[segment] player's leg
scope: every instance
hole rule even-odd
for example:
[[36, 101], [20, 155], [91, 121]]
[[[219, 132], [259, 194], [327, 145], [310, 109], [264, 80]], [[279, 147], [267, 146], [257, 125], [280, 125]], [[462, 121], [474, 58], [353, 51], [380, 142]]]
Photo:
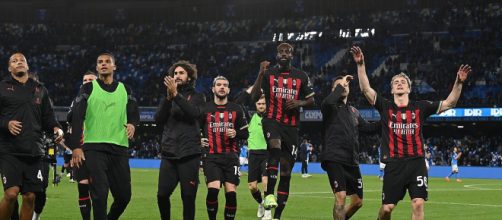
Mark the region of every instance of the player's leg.
[[88, 169], [86, 165], [86, 162], [84, 161], [79, 168], [74, 167], [74, 172], [76, 180], [77, 178], [78, 184], [78, 195], [79, 193], [78, 201], [80, 212], [83, 220], [90, 220], [92, 206], [91, 201], [89, 189], [89, 174]]
[[95, 220], [107, 220], [107, 202], [109, 191], [109, 185], [107, 173], [111, 171], [108, 169], [109, 159], [107, 154], [103, 152], [95, 151], [85, 151], [86, 163], [89, 173], [90, 180], [89, 189], [91, 197], [92, 202], [93, 216]]
[[455, 177], [457, 182], [461, 182], [460, 178], [458, 177], [459, 171], [458, 165], [455, 165]]
[[180, 162], [178, 166], [178, 171], [180, 180], [181, 192], [181, 196], [183, 203], [183, 220], [191, 220], [195, 219], [195, 215], [196, 197], [199, 181], [198, 175], [199, 173], [200, 155], [196, 155], [187, 158], [183, 158], [183, 162]]
[[277, 184], [279, 163], [281, 155], [281, 136], [279, 132], [280, 127], [277, 122], [269, 120], [263, 120], [262, 123], [264, 135], [267, 140], [269, 154], [268, 156], [267, 173], [268, 181], [267, 185], [267, 189], [265, 193], [265, 200], [264, 204], [265, 208], [273, 208], [277, 207], [277, 202], [274, 195], [276, 182]]
[[333, 208], [333, 219], [345, 219], [345, 211], [346, 187], [346, 182], [343, 167], [339, 164], [329, 161], [323, 161], [321, 165], [323, 169], [327, 172], [330, 185], [332, 191], [335, 196], [335, 202]]
[[40, 219], [40, 215], [45, 207], [47, 195], [46, 196], [46, 191], [48, 186], [49, 180], [49, 171], [50, 163], [43, 160], [41, 169], [42, 171], [43, 179], [42, 184], [43, 182], [43, 191], [35, 193], [35, 200], [34, 213], [33, 220], [37, 220]]
[[108, 220], [114, 220], [119, 218], [125, 210], [130, 201], [131, 197], [131, 180], [129, 162], [129, 158], [126, 156], [113, 155], [109, 155], [111, 159], [111, 163], [109, 165], [108, 180], [110, 184], [110, 191], [114, 199], [109, 211], [108, 215]]
[[239, 160], [229, 160], [225, 162], [223, 177], [225, 189], [225, 195], [226, 201], [224, 215], [224, 220], [231, 220], [235, 219], [236, 214], [237, 210], [237, 202], [236, 189], [240, 182], [239, 175]]
[[22, 193], [22, 202], [19, 216], [21, 220], [30, 219], [32, 219], [34, 211], [35, 195], [35, 193], [33, 192], [25, 192], [27, 193]]
[[282, 213], [285, 208], [289, 195], [290, 186], [291, 178], [291, 174], [294, 164], [295, 160], [292, 156], [290, 152], [283, 150], [282, 152], [280, 164], [280, 177], [278, 186], [277, 191], [277, 203], [278, 205], [274, 213], [274, 219], [280, 219]]
[[34, 213], [35, 203], [35, 197], [36, 193], [40, 193], [44, 190], [44, 186], [43, 181], [48, 178], [43, 171], [44, 170], [43, 165], [44, 163], [41, 158], [34, 160], [31, 159], [27, 160], [21, 160], [23, 177], [22, 183], [20, 189], [21, 189], [22, 201], [19, 218], [22, 219], [32, 219]]
[[160, 165], [158, 181], [157, 202], [160, 214], [162, 219], [170, 219], [171, 214], [171, 210], [170, 197], [172, 193], [175, 189], [178, 183], [179, 179], [179, 175], [176, 162], [166, 159], [162, 159]]
[[409, 181], [410, 183], [408, 187], [409, 192], [412, 203], [412, 220], [420, 220], [424, 219], [424, 206], [425, 202], [428, 198], [428, 173], [425, 165], [425, 161], [421, 159], [415, 159], [409, 161], [407, 167], [406, 174], [411, 173]]
[[[266, 192], [267, 188], [268, 181], [267, 170], [267, 166], [268, 156], [264, 156], [260, 161], [260, 170], [261, 176], [262, 188], [263, 192]], [[267, 208], [264, 207], [265, 211], [264, 210], [263, 218], [264, 220], [271, 219], [272, 219], [271, 209]]]
[[261, 163], [260, 159], [261, 160], [260, 156], [256, 155], [257, 154], [250, 153], [248, 163], [249, 161], [248, 168], [248, 187], [252, 196], [253, 196], [254, 200], [259, 204], [258, 206], [257, 217], [261, 218], [264, 214], [264, 211], [262, 194], [259, 188], [258, 189], [258, 185], [259, 179], [261, 182], [262, 174]]
[[237, 202], [236, 189], [237, 185], [234, 184], [229, 182], [225, 182], [225, 195], [226, 201], [224, 215], [224, 219], [227, 220], [231, 220], [235, 219], [237, 208]]
[[18, 171], [20, 171], [20, 165], [16, 159], [12, 156], [8, 155], [0, 155], [0, 162], [1, 174], [4, 191], [3, 197], [0, 201], [0, 220], [9, 220], [15, 211], [18, 216], [18, 208], [14, 209], [17, 202], [17, 197], [20, 191], [20, 187], [22, 179], [22, 174]]
[[204, 173], [208, 190], [206, 198], [206, 204], [208, 216], [209, 220], [216, 220], [218, 209], [218, 194], [221, 187], [221, 180], [223, 176], [223, 172], [216, 160], [211, 158], [206, 158], [204, 162]]
[[347, 189], [347, 195], [350, 195], [350, 201], [349, 205], [345, 207], [345, 219], [349, 219], [351, 217], [362, 207], [363, 203], [363, 184], [362, 177], [360, 172], [359, 167], [347, 167], [346, 165]]
[[379, 211], [379, 219], [384, 220], [391, 219], [392, 212], [397, 205], [399, 201], [403, 199], [406, 192], [405, 186], [407, 182], [406, 181], [404, 171], [405, 173], [405, 162], [398, 161], [400, 162], [393, 162], [387, 163], [384, 171], [385, 173], [383, 181], [382, 192], [382, 205]]
[[[6, 188], [4, 183], [4, 188], [5, 188], [3, 197], [1, 201], [0, 202], [0, 220], [6, 220], [10, 219], [13, 212], [17, 212], [17, 208], [16, 210], [14, 210], [18, 195], [20, 190], [19, 186], [14, 186], [7, 188]], [[1, 173], [4, 175], [1, 177], [5, 177], [4, 173]]]

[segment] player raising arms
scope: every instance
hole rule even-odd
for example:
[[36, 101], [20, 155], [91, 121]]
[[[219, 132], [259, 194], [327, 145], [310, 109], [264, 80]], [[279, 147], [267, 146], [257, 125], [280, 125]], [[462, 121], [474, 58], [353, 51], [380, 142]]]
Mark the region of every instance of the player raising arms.
[[430, 115], [442, 112], [455, 107], [460, 96], [463, 84], [471, 71], [471, 67], [467, 65], [461, 65], [451, 92], [445, 101], [413, 101], [408, 98], [411, 91], [411, 81], [407, 75], [403, 73], [393, 76], [390, 83], [393, 100], [391, 101], [384, 98], [371, 87], [366, 73], [363, 52], [359, 47], [353, 46], [350, 51], [357, 66], [360, 89], [371, 105], [375, 107], [381, 115], [382, 141], [382, 160], [386, 165], [383, 183], [382, 204], [379, 213], [379, 219], [390, 219], [393, 210], [399, 201], [403, 199], [407, 189], [412, 201], [412, 219], [424, 219], [424, 202], [428, 197], [427, 187], [428, 173], [425, 165], [423, 144], [422, 125]]
[[[289, 194], [291, 176], [291, 172], [295, 161], [298, 143], [299, 107], [310, 106], [314, 104], [314, 92], [307, 74], [291, 65], [293, 57], [293, 46], [287, 43], [280, 43], [277, 48], [277, 65], [268, 69], [270, 63], [266, 61], [261, 62], [259, 73], [252, 90], [252, 99], [255, 103], [264, 93], [267, 109], [262, 121], [263, 130], [268, 143], [269, 157], [267, 168], [268, 172], [268, 181], [264, 204], [265, 208], [273, 208], [277, 207], [274, 214], [274, 219], [279, 219], [286, 204]], [[278, 195], [277, 200], [274, 194], [275, 187], [278, 177], [279, 162], [281, 167], [280, 174], [280, 179], [277, 190]]]

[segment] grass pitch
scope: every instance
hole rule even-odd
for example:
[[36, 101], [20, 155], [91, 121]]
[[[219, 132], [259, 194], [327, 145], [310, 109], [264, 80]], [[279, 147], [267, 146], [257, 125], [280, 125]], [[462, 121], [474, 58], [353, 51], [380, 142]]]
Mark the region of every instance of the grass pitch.
[[[429, 183], [429, 199], [425, 207], [425, 219], [456, 219], [497, 220], [502, 219], [502, 180], [464, 179], [460, 184], [454, 181], [448, 182], [440, 178], [430, 178]], [[334, 202], [334, 197], [329, 186], [327, 175], [321, 174], [315, 174], [309, 178], [301, 178], [301, 174], [294, 174], [292, 180], [289, 200], [281, 219], [286, 220], [291, 219], [314, 220], [332, 219], [332, 209]], [[156, 198], [158, 175], [158, 169], [132, 169], [132, 188], [133, 192], [131, 201], [121, 219], [160, 219]], [[64, 177], [60, 186], [49, 186], [47, 194], [47, 204], [40, 219], [79, 219], [77, 183], [70, 183], [68, 178]], [[376, 219], [381, 202], [381, 188], [382, 182], [375, 176], [364, 176], [364, 199], [363, 206], [352, 219]], [[257, 205], [250, 194], [247, 187], [247, 177], [245, 173], [241, 178], [241, 184], [238, 188], [238, 207], [236, 219], [253, 220], [259, 219], [256, 216]], [[206, 185], [200, 184], [198, 190], [196, 208], [196, 219], [208, 219], [205, 207]], [[393, 214], [393, 219], [410, 219], [411, 215], [410, 199], [407, 195], [404, 200], [399, 203]], [[179, 187], [171, 196], [172, 212], [172, 219], [182, 219], [182, 208]], [[223, 189], [219, 195], [219, 204], [218, 219], [223, 219], [224, 197]], [[200, 181], [205, 180], [201, 174]], [[110, 195], [109, 204], [110, 206], [112, 200]], [[0, 196], [4, 196], [2, 191]]]

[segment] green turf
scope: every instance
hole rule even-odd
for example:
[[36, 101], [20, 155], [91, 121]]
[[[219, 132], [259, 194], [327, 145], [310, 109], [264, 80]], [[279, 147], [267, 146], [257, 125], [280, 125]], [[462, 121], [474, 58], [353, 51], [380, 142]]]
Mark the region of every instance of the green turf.
[[[452, 182], [445, 182], [444, 179], [432, 178], [429, 182], [429, 200], [426, 204], [425, 209], [426, 219], [474, 219], [479, 220], [502, 219], [502, 181], [498, 180], [464, 179], [462, 183]], [[334, 201], [327, 179], [327, 175], [314, 175], [308, 179], [301, 178], [299, 174], [294, 174], [291, 186], [291, 192], [286, 209], [283, 213], [282, 219], [310, 219], [314, 220], [331, 219], [332, 206]], [[133, 189], [132, 199], [121, 219], [160, 219], [156, 199], [158, 169], [132, 169]], [[65, 176], [60, 185], [55, 187], [49, 185], [47, 203], [41, 219], [79, 219], [80, 215], [77, 203], [77, 185], [68, 181]], [[376, 176], [364, 176], [364, 205], [352, 219], [375, 219], [381, 202], [381, 183]], [[238, 207], [236, 219], [256, 219], [256, 211], [257, 205], [247, 189], [247, 184], [242, 184], [238, 189]], [[197, 199], [196, 219], [207, 219], [207, 214], [205, 208], [206, 186], [200, 184]], [[410, 219], [411, 211], [409, 197], [406, 196], [393, 213], [393, 219]], [[171, 200], [172, 206], [172, 219], [181, 219], [182, 208], [178, 189], [173, 195]], [[218, 219], [223, 219], [224, 195], [220, 191]], [[242, 178], [244, 183], [248, 182], [245, 174]]]

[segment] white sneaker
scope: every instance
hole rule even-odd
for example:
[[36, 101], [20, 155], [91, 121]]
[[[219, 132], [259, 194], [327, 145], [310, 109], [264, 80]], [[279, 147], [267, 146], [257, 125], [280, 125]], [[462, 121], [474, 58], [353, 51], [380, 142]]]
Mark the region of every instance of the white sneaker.
[[74, 183], [77, 182], [73, 179], [70, 179], [69, 181], [70, 183]]
[[264, 214], [262, 218], [262, 220], [272, 220], [272, 216], [271, 212], [272, 214], [271, 210], [264, 210]]
[[67, 173], [66, 177], [70, 177], [72, 175], [69, 173]]
[[265, 213], [265, 208], [264, 210], [263, 204], [259, 204], [257, 212], [257, 216], [258, 218], [262, 218], [263, 217]]
[[302, 178], [306, 178], [307, 176], [304, 174], [302, 174]]

